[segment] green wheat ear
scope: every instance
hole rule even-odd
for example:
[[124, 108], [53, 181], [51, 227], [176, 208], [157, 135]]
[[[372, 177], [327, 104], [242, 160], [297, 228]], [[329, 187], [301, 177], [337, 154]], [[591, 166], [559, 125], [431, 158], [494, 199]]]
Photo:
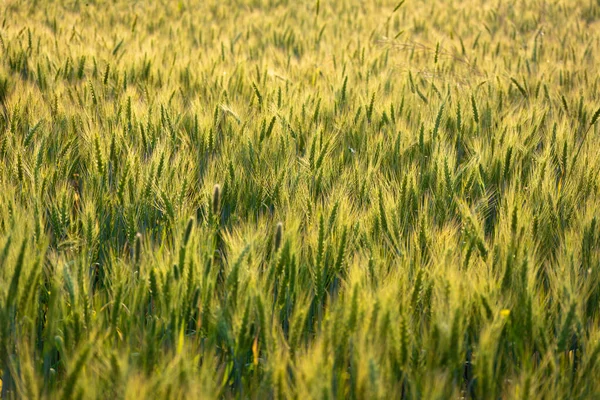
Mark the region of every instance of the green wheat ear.
[[281, 246], [283, 235], [283, 224], [282, 222], [278, 222], [276, 226], [274, 242], [274, 248], [276, 252]]
[[4, 107], [4, 104], [7, 98], [8, 92], [8, 78], [0, 78], [0, 105], [1, 103]]
[[260, 108], [262, 108], [263, 104], [263, 97], [255, 82], [253, 82], [252, 85], [255, 94], [258, 101], [259, 107]]
[[[573, 171], [573, 166], [576, 161], [577, 161], [581, 150], [586, 140], [587, 136], [589, 132], [595, 125], [598, 121], [600, 117], [600, 106], [593, 115], [589, 125], [585, 132], [584, 133], [577, 150], [575, 154], [572, 159], [571, 166], [571, 171]], [[566, 143], [565, 141], [565, 145], [566, 147]]]
[[479, 113], [474, 95], [472, 93], [471, 98], [471, 102], [473, 114], [473, 117], [476, 124], [479, 124]]
[[195, 219], [192, 217], [190, 217], [186, 226], [186, 228], [184, 236], [184, 245], [187, 245], [190, 239], [192, 230], [194, 225]]
[[[7, 311], [11, 310], [13, 303], [16, 303], [19, 286], [19, 282], [21, 277], [21, 273], [25, 260], [25, 253], [27, 246], [28, 240], [24, 239], [21, 246], [18, 256], [12, 279], [10, 284], [6, 300], [6, 309]], [[8, 247], [9, 242], [7, 242]]]
[[137, 271], [139, 272], [139, 267], [141, 256], [141, 249], [142, 233], [138, 232], [135, 237], [135, 249], [134, 262], [136, 270]]
[[590, 123], [590, 127], [591, 126], [595, 125], [598, 120], [600, 117], [600, 108], [598, 108], [595, 113], [594, 113]]
[[214, 189], [213, 187], [212, 202], [212, 211], [213, 215], [217, 215], [219, 213], [221, 198], [221, 187], [219, 184], [215, 184]]

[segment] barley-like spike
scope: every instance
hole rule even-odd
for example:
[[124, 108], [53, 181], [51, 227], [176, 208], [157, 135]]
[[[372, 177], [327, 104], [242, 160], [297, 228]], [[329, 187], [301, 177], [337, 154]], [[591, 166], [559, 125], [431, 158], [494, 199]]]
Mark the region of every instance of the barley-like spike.
[[472, 93], [471, 98], [471, 99], [473, 114], [474, 120], [476, 124], [479, 124], [479, 114], [477, 106], [474, 95]]
[[221, 198], [221, 187], [219, 184], [215, 184], [214, 189], [213, 187], [212, 204], [212, 209], [213, 215], [217, 215], [219, 213]]
[[600, 109], [599, 107], [593, 115], [591, 120], [590, 125], [591, 126], [595, 125], [598, 120], [600, 117]]
[[281, 246], [283, 235], [283, 226], [282, 222], [278, 222], [276, 226], [274, 242], [274, 246], [276, 252]]
[[564, 95], [561, 95], [561, 100], [563, 108], [566, 114], [569, 115], [569, 110], [568, 106], [567, 101]]
[[142, 234], [138, 231], [135, 237], [135, 252], [134, 261], [136, 268], [136, 270], [139, 270], [139, 265], [141, 257], [141, 248]]
[[14, 270], [12, 279], [9, 287], [8, 294], [6, 298], [6, 305], [7, 311], [17, 300], [17, 298], [19, 283], [21, 277], [21, 273], [24, 263], [25, 256], [25, 252], [27, 245], [27, 239], [24, 239], [21, 246], [17, 259], [16, 265]]
[[444, 108], [444, 103], [442, 103], [439, 109], [437, 114], [433, 131], [432, 136], [432, 137], [434, 141], [436, 140], [438, 136], [438, 132], [441, 124]]
[[563, 323], [560, 333], [558, 337], [557, 346], [557, 351], [562, 352], [567, 350], [568, 342], [570, 336], [571, 330], [575, 316], [575, 303], [572, 303], [566, 316]]
[[62, 399], [69, 400], [73, 398], [73, 393], [75, 389], [78, 378], [82, 371], [90, 353], [92, 349], [92, 343], [89, 343], [79, 355], [72, 370], [69, 374], [65, 381], [63, 392]]
[[262, 108], [263, 102], [263, 97], [258, 88], [256, 84], [256, 83], [253, 82], [252, 85], [260, 107]]
[[189, 217], [184, 236], [184, 240], [183, 243], [186, 247], [188, 243], [191, 236], [192, 229], [195, 221], [193, 217]]
[[528, 98], [528, 94], [524, 87], [513, 77], [510, 78], [512, 82], [517, 88], [524, 98]]

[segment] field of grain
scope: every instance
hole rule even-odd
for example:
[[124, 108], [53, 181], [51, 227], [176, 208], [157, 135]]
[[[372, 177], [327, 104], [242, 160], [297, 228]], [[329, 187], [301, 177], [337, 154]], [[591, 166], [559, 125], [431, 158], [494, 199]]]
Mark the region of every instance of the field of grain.
[[309, 0], [182, 0], [178, 1], [72, 0], [1, 0], [0, 5], [0, 372], [1, 398], [387, 399], [584, 399], [600, 397], [600, 0]]

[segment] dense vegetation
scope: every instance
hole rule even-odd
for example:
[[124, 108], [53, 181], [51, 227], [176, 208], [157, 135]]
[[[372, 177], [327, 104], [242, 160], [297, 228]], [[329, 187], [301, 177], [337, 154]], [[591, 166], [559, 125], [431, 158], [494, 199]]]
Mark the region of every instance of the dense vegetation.
[[312, 0], [50, 1], [10, 0], [0, 3], [0, 365], [3, 397], [122, 398], [587, 398], [600, 396], [600, 122], [600, 3], [596, 0], [433, 1], [415, 0]]

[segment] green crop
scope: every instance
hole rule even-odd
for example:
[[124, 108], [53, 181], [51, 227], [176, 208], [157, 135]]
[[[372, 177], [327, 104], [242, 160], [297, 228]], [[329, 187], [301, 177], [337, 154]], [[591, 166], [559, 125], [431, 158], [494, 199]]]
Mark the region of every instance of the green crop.
[[600, 3], [596, 0], [517, 1], [425, 0], [205, 0], [157, 1], [6, 0], [0, 3], [0, 377], [2, 398], [244, 398], [269, 399], [600, 398], [600, 62]]

